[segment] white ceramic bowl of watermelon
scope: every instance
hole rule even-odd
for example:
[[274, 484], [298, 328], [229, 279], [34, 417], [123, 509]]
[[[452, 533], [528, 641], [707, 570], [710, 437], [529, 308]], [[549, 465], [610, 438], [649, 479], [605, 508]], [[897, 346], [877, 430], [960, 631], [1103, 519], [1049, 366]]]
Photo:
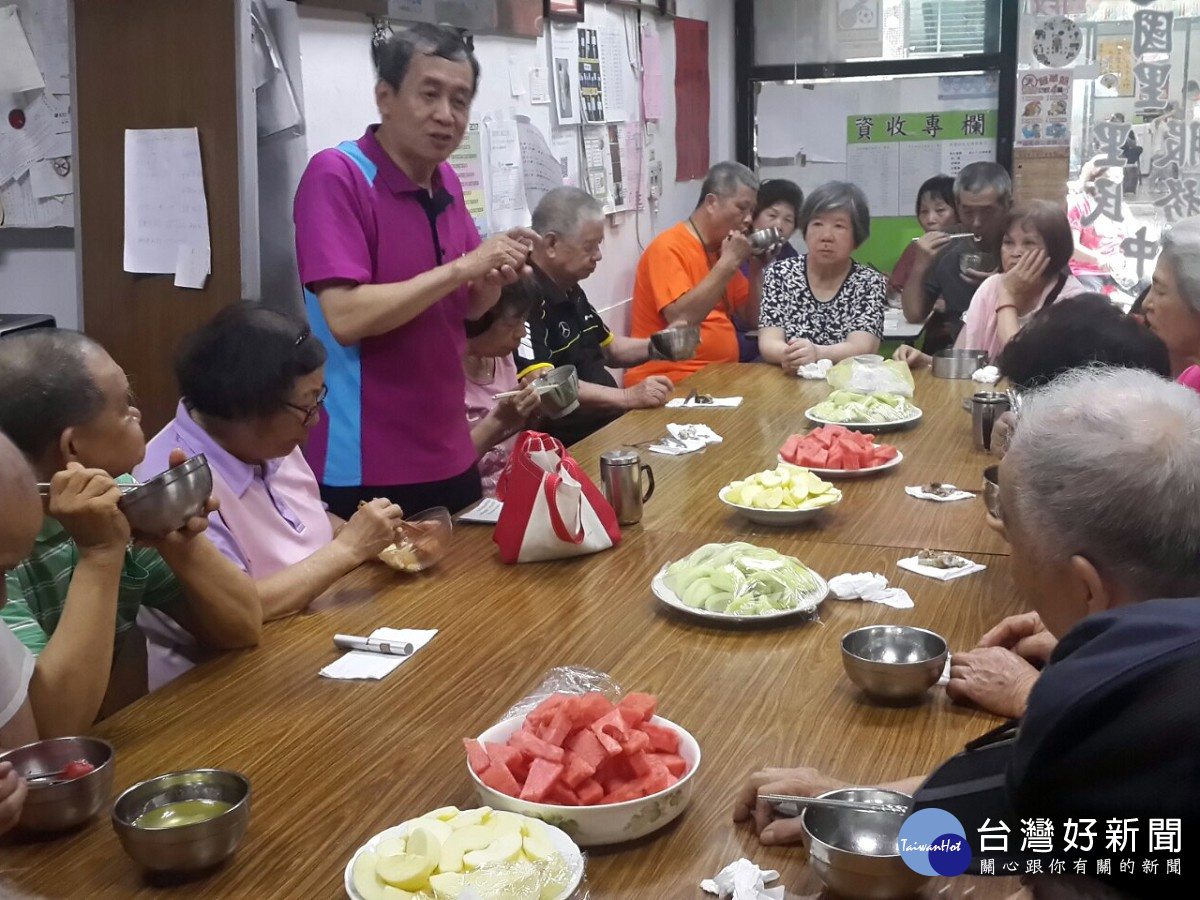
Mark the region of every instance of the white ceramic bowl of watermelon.
[[[482, 803], [495, 809], [507, 810], [536, 818], [562, 829], [578, 844], [585, 847], [615, 844], [640, 838], [664, 827], [678, 817], [689, 804], [693, 791], [693, 779], [702, 758], [699, 745], [691, 734], [675, 723], [656, 715], [649, 721], [676, 731], [680, 738], [678, 754], [688, 765], [678, 781], [666, 789], [635, 800], [586, 806], [568, 806], [526, 801], [497, 791], [482, 782], [468, 764], [467, 769]], [[518, 731], [524, 722], [524, 718], [513, 718], [500, 723], [480, 734], [477, 740], [483, 743], [504, 743]]]

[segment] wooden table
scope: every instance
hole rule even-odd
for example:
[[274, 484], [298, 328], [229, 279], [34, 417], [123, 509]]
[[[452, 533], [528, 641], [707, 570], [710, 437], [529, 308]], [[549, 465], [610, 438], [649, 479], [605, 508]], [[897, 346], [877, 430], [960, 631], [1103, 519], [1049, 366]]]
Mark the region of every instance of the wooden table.
[[[843, 485], [846, 500], [821, 525], [784, 530], [747, 526], [720, 505], [715, 492], [729, 479], [767, 467], [785, 436], [804, 427], [802, 411], [824, 393], [824, 385], [791, 380], [767, 365], [712, 367], [688, 385], [713, 393], [747, 397], [739, 410], [677, 410], [634, 412], [577, 447], [576, 456], [593, 472], [601, 450], [659, 436], [666, 422], [709, 422], [727, 440], [699, 455], [652, 458], [659, 484], [642, 525], [628, 529], [618, 549], [572, 562], [503, 567], [496, 558], [487, 527], [460, 525], [453, 554], [429, 574], [403, 578], [380, 566], [363, 566], [319, 600], [310, 613], [268, 626], [259, 649], [223, 656], [115, 715], [96, 730], [115, 745], [117, 789], [155, 774], [195, 766], [225, 766], [249, 775], [254, 789], [252, 821], [245, 843], [231, 863], [199, 881], [148, 883], [121, 850], [106, 818], [51, 842], [4, 847], [5, 871], [16, 884], [51, 897], [335, 898], [342, 896], [342, 869], [358, 845], [389, 825], [445, 804], [474, 805], [460, 740], [493, 724], [555, 665], [583, 665], [610, 672], [624, 687], [658, 694], [661, 712], [693, 732], [704, 753], [691, 806], [675, 824], [637, 844], [591, 852], [586, 882], [592, 898], [695, 898], [700, 881], [742, 854], [779, 871], [793, 898], [820, 893], [801, 848], [761, 848], [750, 829], [730, 821], [732, 796], [745, 775], [763, 764], [806, 764], [864, 784], [924, 772], [996, 723], [990, 716], [950, 704], [938, 689], [918, 708], [881, 708], [866, 702], [843, 676], [838, 643], [844, 631], [869, 623], [905, 623], [937, 629], [956, 648], [968, 647], [992, 622], [1014, 611], [1005, 546], [984, 527], [979, 502], [936, 504], [906, 498], [901, 485], [938, 479], [973, 486], [988, 459], [969, 448], [968, 419], [959, 404], [972, 385], [918, 378], [918, 401], [927, 414], [918, 429], [893, 436], [907, 458], [893, 473]], [[708, 541], [743, 537], [797, 555], [826, 577], [846, 571], [879, 570], [914, 596], [915, 609], [900, 611], [870, 603], [826, 601], [819, 621], [774, 628], [711, 629], [654, 602], [647, 585], [658, 567]], [[333, 633], [363, 633], [382, 625], [441, 629], [431, 644], [382, 682], [338, 682], [317, 677], [318, 669], [334, 659]], [[969, 553], [989, 566], [985, 572], [945, 584], [896, 570], [895, 559], [927, 544]], [[929, 896], [1007, 897], [1012, 881], [959, 878], [932, 886]]]

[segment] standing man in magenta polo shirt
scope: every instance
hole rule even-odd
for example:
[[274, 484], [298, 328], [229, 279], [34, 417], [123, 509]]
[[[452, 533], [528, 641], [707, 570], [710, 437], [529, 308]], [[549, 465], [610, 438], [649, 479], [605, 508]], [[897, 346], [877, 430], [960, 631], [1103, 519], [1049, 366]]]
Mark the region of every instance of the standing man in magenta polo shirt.
[[477, 319], [497, 301], [501, 287], [528, 273], [527, 256], [536, 234], [521, 228], [482, 241], [465, 206], [461, 185], [446, 160], [463, 139], [480, 65], [456, 29], [418, 24], [395, 35], [377, 51], [376, 99], [382, 121], [360, 137], [314, 155], [300, 182], [294, 206], [298, 263], [313, 331], [328, 348], [326, 412], [312, 432], [306, 452], [330, 511], [347, 519], [362, 501], [385, 496], [412, 513], [440, 504], [458, 511], [482, 496], [476, 454], [464, 412], [465, 378], [461, 358], [467, 344], [463, 321]]

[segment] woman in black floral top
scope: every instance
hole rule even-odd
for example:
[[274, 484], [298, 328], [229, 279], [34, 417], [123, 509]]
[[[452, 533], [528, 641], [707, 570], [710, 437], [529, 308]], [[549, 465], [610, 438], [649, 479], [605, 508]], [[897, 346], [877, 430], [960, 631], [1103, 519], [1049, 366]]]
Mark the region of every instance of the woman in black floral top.
[[850, 255], [869, 235], [870, 217], [866, 198], [857, 186], [844, 182], [830, 182], [815, 190], [805, 201], [799, 217], [808, 252], [794, 259], [781, 260], [768, 267], [764, 275], [760, 315], [759, 348], [765, 360], [780, 365], [787, 373], [795, 373], [800, 367], [823, 358], [836, 362], [848, 357], [876, 352], [882, 337], [886, 295], [886, 278], [880, 273], [853, 260]]

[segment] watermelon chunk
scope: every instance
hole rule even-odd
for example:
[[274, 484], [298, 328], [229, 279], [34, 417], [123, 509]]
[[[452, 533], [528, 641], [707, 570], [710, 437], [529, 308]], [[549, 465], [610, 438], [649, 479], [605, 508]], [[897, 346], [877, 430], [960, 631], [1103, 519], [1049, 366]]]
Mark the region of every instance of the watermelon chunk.
[[476, 740], [464, 737], [463, 742], [467, 753], [469, 767], [478, 775], [482, 774], [489, 766], [490, 762], [489, 755], [485, 748]]
[[564, 762], [564, 770], [561, 777], [563, 784], [575, 790], [580, 783], [591, 778], [595, 773], [596, 767], [580, 756], [570, 752], [566, 752]]
[[645, 795], [640, 779], [632, 779], [613, 785], [611, 790], [607, 792], [604, 798], [604, 803], [619, 803], [637, 799]]
[[672, 775], [681, 778], [687, 769], [687, 763], [682, 757], [676, 754], [665, 753], [663, 754], [656, 754], [657, 759], [667, 770]]
[[503, 765], [495, 764], [490, 766], [483, 773], [478, 773], [481, 781], [490, 788], [508, 796], [519, 797], [522, 793], [522, 788], [512, 773]]
[[641, 726], [641, 730], [650, 738], [650, 749], [657, 752], [676, 753], [679, 745], [679, 734], [671, 728], [647, 721]]
[[483, 747], [491, 764], [498, 764], [503, 765], [511, 771], [522, 766], [524, 759], [523, 754], [518, 750], [505, 744], [489, 743], [484, 743]]
[[637, 776], [642, 777], [650, 774], [654, 768], [648, 754], [639, 752], [628, 756], [628, 762], [631, 769]]
[[618, 707], [624, 714], [628, 711], [636, 715], [635, 719], [629, 723], [632, 725], [649, 721], [653, 716], [657, 707], [657, 700], [654, 696], [643, 693], [634, 692], [627, 695], [619, 702]]
[[575, 792], [559, 781], [554, 784], [545, 795], [544, 802], [560, 805], [571, 806], [577, 806], [581, 805], [581, 801]]
[[561, 747], [550, 744], [528, 731], [520, 730], [513, 735], [509, 742], [510, 746], [530, 756], [539, 758], [554, 763], [561, 763], [565, 752]]
[[650, 748], [650, 738], [646, 733], [640, 730], [634, 730], [629, 733], [627, 740], [622, 745], [623, 752], [627, 755], [632, 755], [645, 752]]
[[594, 732], [586, 728], [569, 737], [564, 745], [572, 754], [581, 758], [591, 765], [594, 772], [610, 755]]
[[587, 727], [613, 710], [614, 705], [604, 694], [597, 692], [590, 692], [575, 698], [569, 708], [571, 714], [574, 727]]
[[572, 699], [570, 695], [555, 692], [544, 700], [527, 715], [526, 723], [535, 727], [551, 719], [555, 711], [568, 704]]
[[543, 725], [539, 736], [549, 744], [561, 747], [563, 743], [573, 728], [573, 718], [564, 707], [559, 707], [553, 713], [549, 721]]
[[581, 805], [593, 805], [599, 803], [603, 798], [605, 794], [604, 788], [594, 779], [589, 778], [580, 783], [575, 790]]
[[548, 793], [558, 780], [563, 770], [563, 766], [558, 763], [551, 762], [543, 758], [539, 758], [534, 760], [530, 767], [529, 775], [519, 793], [520, 799], [535, 802], [542, 802]]

